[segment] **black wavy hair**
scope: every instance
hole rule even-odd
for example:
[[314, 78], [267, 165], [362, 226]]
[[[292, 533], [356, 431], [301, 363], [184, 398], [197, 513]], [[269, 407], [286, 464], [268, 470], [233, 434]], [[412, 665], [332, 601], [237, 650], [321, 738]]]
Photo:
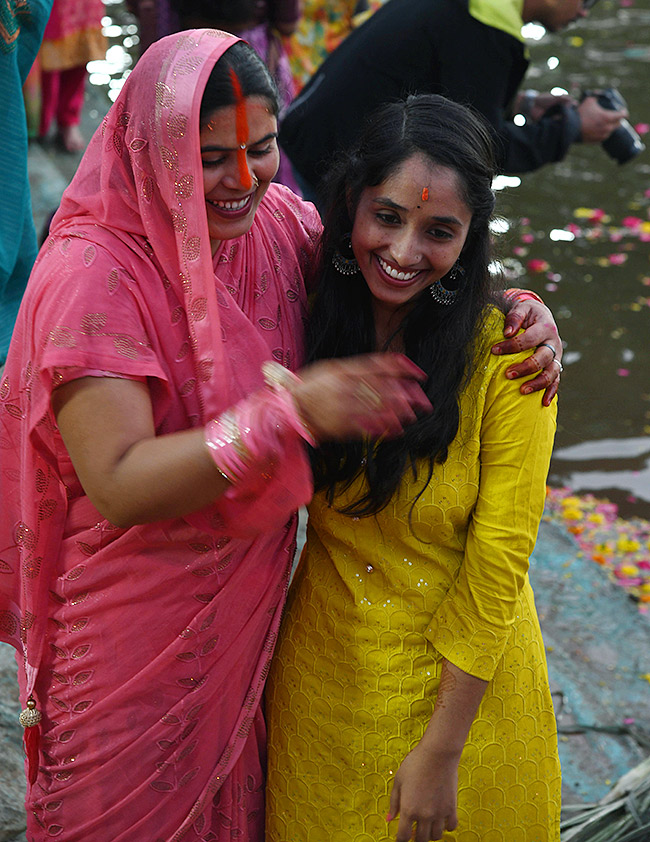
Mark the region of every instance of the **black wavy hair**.
[[205, 126], [216, 109], [236, 104], [236, 97], [230, 74], [231, 68], [238, 78], [244, 97], [257, 96], [264, 98], [268, 103], [274, 116], [277, 117], [279, 113], [279, 96], [277, 87], [268, 69], [256, 51], [244, 41], [238, 41], [225, 51], [214, 67], [208, 79], [202, 98], [200, 112], [200, 127]]
[[[347, 487], [363, 469], [367, 482], [367, 492], [340, 511], [349, 515], [366, 516], [376, 513], [389, 503], [407, 469], [423, 483], [413, 503], [431, 479], [435, 462], [444, 462], [459, 425], [459, 394], [471, 371], [472, 354], [489, 303], [492, 283], [489, 267], [492, 255], [489, 225], [495, 201], [491, 184], [496, 171], [490, 130], [480, 116], [463, 106], [438, 95], [413, 95], [402, 101], [386, 104], [372, 114], [356, 147], [340, 157], [331, 169], [326, 188], [328, 198], [321, 252], [321, 272], [308, 329], [308, 360], [336, 358], [377, 350], [370, 292], [360, 272], [351, 276], [339, 273], [332, 264], [332, 255], [350, 231], [363, 189], [381, 184], [414, 154], [422, 154], [434, 164], [454, 170], [463, 189], [463, 199], [473, 214], [460, 260], [465, 273], [453, 305], [439, 305], [425, 288], [398, 327], [405, 354], [428, 374], [424, 388], [434, 408], [433, 414], [422, 416], [397, 439], [374, 442], [325, 442], [311, 455], [316, 489], [326, 489], [329, 502], [333, 504], [337, 487]], [[427, 476], [418, 478], [416, 461], [428, 460]], [[458, 285], [447, 278], [443, 283], [448, 289]]]
[[195, 28], [184, 25], [189, 21], [200, 21], [201, 26], [207, 26], [225, 30], [230, 32], [243, 26], [251, 26], [256, 24], [259, 11], [257, 0], [170, 0], [171, 7], [181, 20], [182, 28]]

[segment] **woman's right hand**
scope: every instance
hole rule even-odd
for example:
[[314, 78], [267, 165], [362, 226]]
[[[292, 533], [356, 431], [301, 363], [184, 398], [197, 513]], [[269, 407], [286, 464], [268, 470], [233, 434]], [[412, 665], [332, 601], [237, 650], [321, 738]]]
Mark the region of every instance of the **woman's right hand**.
[[374, 437], [400, 435], [405, 425], [415, 421], [418, 414], [430, 412], [432, 407], [420, 384], [427, 375], [404, 355], [392, 353], [376, 353], [341, 359], [319, 361], [300, 371], [300, 381], [290, 388], [301, 416], [317, 440], [346, 439], [367, 435]]

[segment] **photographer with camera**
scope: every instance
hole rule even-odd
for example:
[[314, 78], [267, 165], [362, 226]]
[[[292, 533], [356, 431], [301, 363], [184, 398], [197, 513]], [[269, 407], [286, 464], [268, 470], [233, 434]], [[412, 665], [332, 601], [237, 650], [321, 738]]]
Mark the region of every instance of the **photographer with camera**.
[[[587, 15], [597, 0], [389, 0], [329, 56], [285, 114], [279, 140], [291, 160], [308, 198], [318, 198], [319, 183], [331, 154], [352, 144], [365, 115], [381, 104], [414, 92], [432, 92], [471, 106], [483, 114], [495, 131], [501, 173], [522, 173], [563, 159], [573, 142], [600, 143], [607, 140], [628, 115], [624, 102], [589, 94], [579, 103], [570, 97], [519, 91], [529, 64], [521, 30], [524, 23], [537, 21], [552, 33]], [[515, 114], [523, 114], [526, 119], [520, 126], [513, 121]]]

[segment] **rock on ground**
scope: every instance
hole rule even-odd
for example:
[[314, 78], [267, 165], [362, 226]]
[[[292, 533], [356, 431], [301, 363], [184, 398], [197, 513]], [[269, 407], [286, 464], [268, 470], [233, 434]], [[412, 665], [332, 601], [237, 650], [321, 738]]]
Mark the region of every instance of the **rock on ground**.
[[24, 809], [25, 783], [22, 743], [22, 728], [17, 720], [20, 710], [16, 677], [16, 665], [13, 648], [0, 643], [0, 829], [0, 842], [26, 842], [24, 833], [26, 825]]

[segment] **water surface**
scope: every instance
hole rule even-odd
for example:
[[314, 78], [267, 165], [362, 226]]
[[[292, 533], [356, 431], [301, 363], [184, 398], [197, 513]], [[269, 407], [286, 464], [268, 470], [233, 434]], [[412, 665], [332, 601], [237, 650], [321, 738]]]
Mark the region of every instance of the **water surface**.
[[[540, 293], [553, 309], [566, 345], [555, 453], [550, 482], [605, 496], [620, 504], [623, 513], [650, 516], [650, 150], [624, 165], [617, 164], [598, 146], [573, 146], [564, 161], [523, 176], [500, 191], [498, 209], [511, 227], [499, 239], [499, 248], [519, 286], [528, 286]], [[601, 0], [589, 17], [560, 33], [529, 40], [532, 62], [526, 86], [540, 90], [562, 88], [578, 97], [583, 89], [617, 87], [628, 102], [631, 123], [645, 132], [650, 121], [650, 48], [646, 34], [650, 31], [650, 0]], [[528, 270], [530, 260], [549, 264], [540, 271]], [[533, 37], [542, 34], [538, 27], [529, 28]], [[650, 133], [642, 138], [650, 146]]]

